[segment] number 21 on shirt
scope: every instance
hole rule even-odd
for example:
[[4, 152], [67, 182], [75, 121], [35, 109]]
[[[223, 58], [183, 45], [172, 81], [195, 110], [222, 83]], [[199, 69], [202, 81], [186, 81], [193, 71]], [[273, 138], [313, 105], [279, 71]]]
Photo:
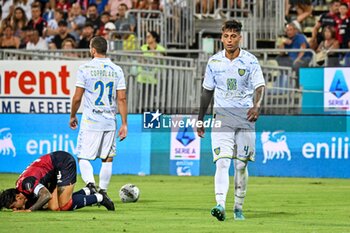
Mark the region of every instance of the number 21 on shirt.
[[102, 100], [104, 94], [106, 90], [108, 94], [109, 105], [112, 105], [113, 89], [113, 87], [114, 83], [112, 82], [105, 83], [102, 81], [97, 81], [94, 86], [94, 90], [97, 91], [95, 90], [99, 91], [99, 95], [95, 101], [95, 106], [104, 106], [105, 104]]

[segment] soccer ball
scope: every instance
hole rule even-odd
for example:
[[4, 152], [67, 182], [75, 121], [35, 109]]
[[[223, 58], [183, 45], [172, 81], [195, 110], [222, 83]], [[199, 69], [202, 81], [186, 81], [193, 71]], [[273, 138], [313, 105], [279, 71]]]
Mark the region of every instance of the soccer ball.
[[131, 202], [135, 202], [139, 199], [140, 191], [138, 187], [133, 184], [125, 184], [124, 187], [123, 185], [119, 191], [119, 196], [122, 202], [127, 203]]

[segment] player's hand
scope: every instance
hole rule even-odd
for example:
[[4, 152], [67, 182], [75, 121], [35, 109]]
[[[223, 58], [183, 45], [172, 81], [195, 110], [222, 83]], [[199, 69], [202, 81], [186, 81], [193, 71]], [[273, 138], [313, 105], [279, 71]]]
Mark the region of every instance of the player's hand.
[[247, 115], [247, 120], [251, 122], [255, 122], [258, 119], [259, 115], [259, 109], [257, 107], [253, 107], [249, 109]]
[[70, 128], [74, 130], [75, 129], [76, 129], [78, 125], [78, 121], [77, 117], [71, 117], [70, 120], [69, 124]]
[[123, 141], [127, 136], [127, 125], [122, 125], [121, 128], [120, 128], [118, 133], [119, 141]]
[[198, 127], [197, 130], [197, 134], [200, 138], [204, 138], [205, 130], [203, 125], [202, 127]]

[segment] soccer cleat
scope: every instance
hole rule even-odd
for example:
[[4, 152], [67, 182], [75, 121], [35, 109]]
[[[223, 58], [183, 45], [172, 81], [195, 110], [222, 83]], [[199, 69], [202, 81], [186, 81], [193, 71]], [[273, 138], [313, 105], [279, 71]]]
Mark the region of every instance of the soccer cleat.
[[115, 207], [113, 201], [109, 198], [107, 194], [104, 190], [100, 190], [99, 193], [103, 196], [103, 200], [99, 203], [102, 205], [107, 208], [107, 210], [111, 211], [115, 211]]
[[90, 190], [90, 195], [92, 195], [96, 193], [97, 193], [97, 189], [94, 183], [89, 183], [85, 186]]
[[245, 220], [245, 218], [243, 214], [242, 210], [236, 209], [234, 209], [234, 219], [237, 220]]
[[225, 210], [222, 206], [218, 204], [218, 205], [212, 208], [211, 211], [211, 215], [215, 217], [220, 221], [224, 221], [226, 217]]

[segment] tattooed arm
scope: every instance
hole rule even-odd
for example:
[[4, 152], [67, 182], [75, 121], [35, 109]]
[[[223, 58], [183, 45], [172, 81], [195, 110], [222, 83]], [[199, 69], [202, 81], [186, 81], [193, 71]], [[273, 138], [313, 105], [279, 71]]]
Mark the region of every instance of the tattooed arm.
[[29, 208], [29, 210], [33, 211], [41, 209], [45, 204], [49, 202], [49, 201], [52, 197], [51, 193], [49, 191], [46, 187], [42, 187], [39, 191], [38, 195], [38, 199], [34, 205]]

